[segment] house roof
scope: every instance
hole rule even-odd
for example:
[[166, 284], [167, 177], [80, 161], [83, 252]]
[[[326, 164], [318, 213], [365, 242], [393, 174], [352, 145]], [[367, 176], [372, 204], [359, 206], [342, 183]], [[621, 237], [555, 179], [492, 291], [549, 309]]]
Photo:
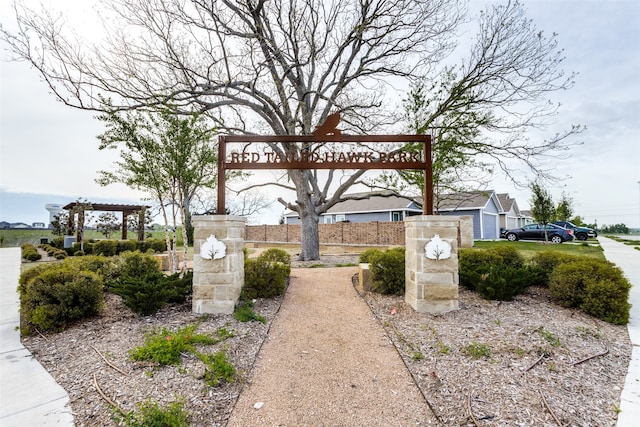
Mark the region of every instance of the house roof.
[[[377, 192], [368, 192], [345, 194], [343, 197], [350, 198], [336, 204], [327, 210], [326, 214], [360, 213], [369, 212], [379, 212], [398, 211], [405, 210], [418, 212], [422, 211], [421, 207], [417, 206], [415, 201], [411, 198], [399, 195], [391, 191], [379, 191]], [[284, 216], [298, 216], [297, 212], [288, 211]]]
[[484, 191], [473, 191], [454, 193], [443, 195], [440, 196], [437, 208], [438, 211], [447, 211], [464, 210], [481, 209], [485, 207], [491, 198], [494, 198], [496, 204], [499, 210], [503, 209], [499, 200], [495, 195], [494, 190], [486, 190]]
[[379, 212], [397, 210], [410, 210], [421, 211], [421, 209], [414, 206], [415, 202], [410, 198], [398, 195], [392, 192], [379, 192], [377, 193], [357, 193], [346, 195], [344, 197], [353, 197], [356, 199], [350, 199], [336, 204], [327, 211], [328, 214], [362, 212]]
[[502, 209], [501, 213], [507, 213], [513, 209], [516, 214], [520, 214], [520, 211], [516, 201], [516, 199], [511, 198], [508, 193], [502, 193], [500, 194], [496, 194], [501, 205], [502, 205]]

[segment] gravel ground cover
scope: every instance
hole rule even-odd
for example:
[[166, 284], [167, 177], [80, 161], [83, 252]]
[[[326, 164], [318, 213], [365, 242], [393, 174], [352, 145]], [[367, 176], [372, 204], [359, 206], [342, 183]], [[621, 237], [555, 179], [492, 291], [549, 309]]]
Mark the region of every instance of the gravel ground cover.
[[[77, 426], [115, 426], [107, 399], [127, 411], [149, 398], [166, 403], [182, 398], [195, 426], [244, 425], [235, 421], [282, 412], [287, 416], [254, 425], [382, 425], [384, 411], [400, 425], [494, 426], [613, 426], [632, 348], [625, 327], [611, 325], [581, 313], [553, 305], [546, 289], [534, 288], [510, 302], [487, 301], [461, 288], [459, 310], [438, 316], [416, 313], [398, 297], [358, 293], [352, 285], [357, 267], [325, 268], [357, 262], [357, 256], [323, 256], [321, 268], [306, 268], [295, 262], [292, 279], [305, 286], [290, 287], [285, 298], [256, 301], [255, 309], [267, 322], [238, 322], [231, 316], [216, 315], [200, 316], [191, 313], [190, 304], [169, 307], [152, 316], [136, 316], [125, 307], [117, 296], [108, 295], [103, 315], [77, 324], [59, 334], [26, 336], [22, 342], [69, 393]], [[198, 359], [185, 353], [182, 365], [159, 368], [130, 360], [129, 351], [143, 342], [145, 333], [163, 326], [171, 330], [198, 323], [197, 332], [213, 334], [221, 327], [234, 332], [235, 336], [202, 351], [224, 350], [238, 372], [235, 382], [209, 387], [203, 382], [204, 367]], [[279, 357], [277, 342], [290, 339], [294, 350]], [[392, 366], [393, 378], [386, 379], [386, 367]], [[267, 362], [278, 358], [277, 368]], [[393, 396], [400, 396], [400, 406], [393, 401]], [[335, 300], [350, 302], [345, 308]], [[265, 390], [254, 396], [251, 390]]]

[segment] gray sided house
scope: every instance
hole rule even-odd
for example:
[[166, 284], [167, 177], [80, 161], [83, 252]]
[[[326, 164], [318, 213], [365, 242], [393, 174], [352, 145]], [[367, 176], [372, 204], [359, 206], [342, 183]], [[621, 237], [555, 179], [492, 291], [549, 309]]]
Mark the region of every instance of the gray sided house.
[[510, 229], [517, 228], [522, 226], [522, 216], [518, 206], [515, 199], [509, 197], [508, 193], [503, 193], [501, 194], [496, 194], [499, 200], [502, 207], [502, 211], [500, 213], [500, 229]]
[[440, 196], [439, 202], [435, 209], [440, 215], [449, 215], [453, 216], [468, 215], [473, 217], [474, 240], [482, 240], [499, 239], [500, 235], [500, 213], [504, 210], [496, 193], [490, 189], [485, 191], [480, 191], [462, 192]]
[[[337, 204], [332, 207], [325, 213], [321, 215], [320, 223], [329, 224], [340, 222], [392, 222], [401, 221], [410, 216], [422, 214], [422, 207], [412, 199], [389, 192], [374, 192], [372, 193], [357, 193], [345, 195], [345, 197], [354, 197], [355, 199], [346, 200]], [[284, 215], [286, 224], [299, 224], [300, 220], [297, 212], [288, 212]], [[369, 196], [369, 198], [362, 198]]]

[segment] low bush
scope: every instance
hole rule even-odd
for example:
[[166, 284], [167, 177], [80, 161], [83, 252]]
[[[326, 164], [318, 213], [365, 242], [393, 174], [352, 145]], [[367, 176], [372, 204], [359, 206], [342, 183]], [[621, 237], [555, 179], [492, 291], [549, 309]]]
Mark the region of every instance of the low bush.
[[153, 427], [157, 426], [166, 427], [181, 427], [188, 426], [190, 417], [184, 408], [184, 399], [175, 401], [163, 407], [157, 402], [151, 399], [147, 399], [146, 401], [139, 404], [137, 412], [132, 410], [125, 413], [118, 409], [114, 409], [114, 417], [117, 422], [121, 422], [128, 427]]
[[549, 286], [549, 277], [551, 273], [555, 268], [557, 266], [563, 263], [574, 261], [580, 259], [580, 257], [573, 255], [557, 251], [539, 251], [531, 259], [532, 264], [539, 267], [541, 271], [546, 272], [542, 277], [541, 286]]
[[377, 254], [373, 254], [370, 259], [370, 269], [372, 281], [372, 291], [383, 294], [394, 295], [403, 295], [405, 290], [405, 247], [398, 247], [381, 252]]
[[237, 305], [234, 311], [233, 316], [237, 321], [243, 322], [258, 321], [262, 323], [266, 323], [266, 319], [262, 316], [256, 313], [253, 309], [254, 305], [252, 301], [242, 301], [239, 305]]
[[491, 253], [495, 254], [501, 257], [503, 266], [507, 266], [512, 267], [517, 269], [522, 268], [525, 264], [524, 258], [517, 249], [512, 246], [508, 245], [499, 245], [487, 250]]
[[[140, 277], [146, 275], [162, 274], [162, 270], [159, 261], [151, 254], [138, 251], [132, 252], [125, 252], [114, 258], [114, 271], [113, 275], [116, 279], [120, 277]], [[110, 287], [110, 282], [106, 284]]]
[[371, 259], [375, 256], [379, 255], [382, 251], [378, 249], [366, 249], [359, 257], [359, 263], [371, 263]]
[[273, 251], [266, 251], [261, 254], [255, 259], [250, 259], [245, 256], [244, 271], [245, 277], [240, 299], [245, 300], [250, 300], [258, 298], [272, 298], [284, 294], [286, 287], [286, 282], [291, 270], [290, 263], [291, 265], [290, 256], [286, 252], [275, 248]]
[[114, 240], [99, 240], [94, 243], [93, 248], [93, 253], [97, 255], [108, 256], [113, 256], [117, 255], [118, 241]]
[[480, 281], [482, 276], [489, 273], [491, 267], [502, 264], [502, 257], [497, 253], [486, 250], [470, 249], [460, 249], [458, 253], [459, 267], [459, 284], [472, 290], [476, 290], [477, 285]]
[[609, 262], [596, 259], [584, 258], [557, 265], [549, 277], [549, 290], [554, 301], [561, 306], [569, 308], [578, 308], [588, 314], [614, 324], [627, 324], [629, 317], [630, 305], [628, 301], [629, 291], [631, 286], [619, 268]]
[[516, 296], [522, 293], [529, 287], [536, 283], [536, 269], [528, 266], [518, 268], [510, 265], [499, 264], [490, 268], [488, 273], [481, 275], [480, 279], [476, 285], [476, 289], [483, 298], [491, 300], [510, 301]]
[[117, 252], [118, 254], [129, 251], [133, 251], [137, 250], [136, 243], [136, 241], [130, 240], [121, 240], [117, 241]]
[[41, 259], [42, 257], [38, 252], [35, 246], [31, 244], [23, 244], [21, 248], [21, 255], [23, 259], [30, 261], [36, 261]]
[[48, 266], [30, 274], [23, 275], [20, 280], [20, 306], [24, 324], [24, 333], [30, 333], [32, 326], [42, 331], [59, 331], [69, 324], [80, 319], [98, 314], [102, 308], [103, 300], [103, 282], [99, 275], [91, 271], [78, 269], [68, 263], [61, 263]]

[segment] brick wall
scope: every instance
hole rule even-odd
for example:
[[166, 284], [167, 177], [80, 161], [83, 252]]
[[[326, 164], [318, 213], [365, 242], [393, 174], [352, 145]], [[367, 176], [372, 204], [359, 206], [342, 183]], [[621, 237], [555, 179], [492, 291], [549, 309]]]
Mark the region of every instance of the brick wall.
[[[319, 239], [321, 244], [380, 245], [404, 245], [405, 239], [404, 222], [375, 222], [357, 223], [343, 222], [332, 224], [319, 224]], [[300, 243], [300, 224], [282, 224], [280, 225], [266, 225], [246, 226], [246, 241], [255, 242], [277, 242]]]

